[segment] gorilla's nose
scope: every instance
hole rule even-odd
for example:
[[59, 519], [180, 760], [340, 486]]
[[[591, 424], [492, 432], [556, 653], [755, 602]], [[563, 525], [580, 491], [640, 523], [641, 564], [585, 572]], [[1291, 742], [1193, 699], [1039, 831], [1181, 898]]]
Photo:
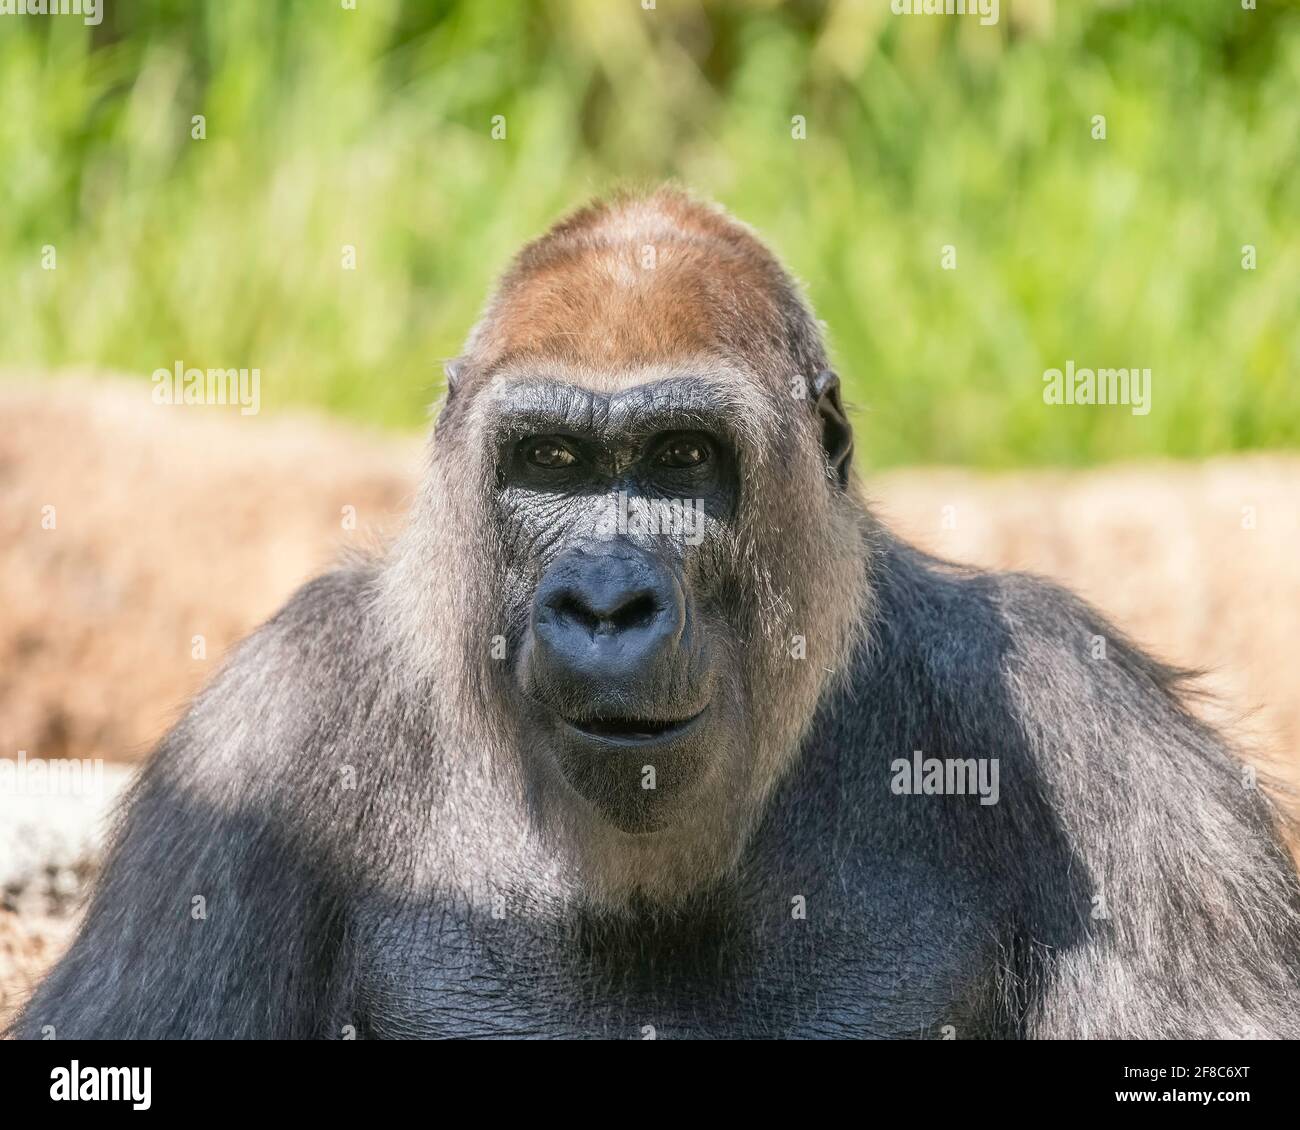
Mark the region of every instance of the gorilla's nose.
[[543, 663], [550, 667], [549, 676], [607, 683], [649, 679], [677, 647], [686, 625], [686, 604], [682, 587], [668, 565], [636, 549], [616, 549], [568, 553], [549, 567], [535, 596], [533, 629]]

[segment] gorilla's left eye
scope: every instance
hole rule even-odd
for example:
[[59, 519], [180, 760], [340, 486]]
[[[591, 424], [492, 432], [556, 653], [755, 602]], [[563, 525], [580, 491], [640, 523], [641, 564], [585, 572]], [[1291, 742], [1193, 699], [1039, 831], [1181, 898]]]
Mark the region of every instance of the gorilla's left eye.
[[559, 469], [573, 466], [578, 460], [577, 456], [566, 444], [554, 439], [545, 439], [527, 443], [524, 448], [524, 455], [528, 462], [536, 466], [548, 469]]
[[673, 468], [687, 468], [697, 466], [708, 462], [710, 455], [710, 447], [708, 442], [703, 436], [693, 435], [685, 435], [671, 438], [658, 451], [654, 459], [658, 464]]

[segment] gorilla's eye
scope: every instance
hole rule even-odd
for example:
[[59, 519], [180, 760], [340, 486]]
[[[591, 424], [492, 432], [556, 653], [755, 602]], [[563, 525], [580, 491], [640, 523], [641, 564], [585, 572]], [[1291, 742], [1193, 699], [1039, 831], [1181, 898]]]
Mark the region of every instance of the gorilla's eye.
[[698, 466], [707, 462], [710, 457], [710, 445], [704, 436], [688, 434], [670, 438], [659, 450], [655, 457], [655, 463], [672, 468], [686, 468]]
[[577, 463], [578, 457], [572, 449], [558, 439], [547, 438], [539, 440], [527, 441], [524, 446], [524, 455], [528, 462], [538, 467], [549, 469], [560, 469], [570, 467]]

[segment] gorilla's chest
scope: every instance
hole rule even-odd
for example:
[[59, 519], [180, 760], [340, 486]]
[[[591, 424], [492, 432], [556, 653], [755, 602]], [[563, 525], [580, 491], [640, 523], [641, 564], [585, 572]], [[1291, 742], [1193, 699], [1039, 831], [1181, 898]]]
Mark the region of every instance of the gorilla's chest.
[[986, 975], [992, 966], [981, 928], [951, 903], [942, 914], [914, 902], [906, 906], [885, 887], [859, 891], [848, 913], [830, 911], [818, 895], [800, 909], [792, 896], [679, 914], [612, 925], [580, 921], [542, 926], [526, 917], [450, 910], [418, 911], [373, 922], [362, 945], [362, 975], [356, 1008], [360, 1031], [373, 1037], [438, 1036], [556, 1038], [936, 1037], [950, 1024], [959, 1036], [979, 1034]]

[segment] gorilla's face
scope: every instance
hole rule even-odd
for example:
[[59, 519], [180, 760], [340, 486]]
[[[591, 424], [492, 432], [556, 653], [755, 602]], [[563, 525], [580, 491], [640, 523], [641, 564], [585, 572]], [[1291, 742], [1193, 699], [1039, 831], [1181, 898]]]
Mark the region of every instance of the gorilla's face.
[[626, 832], [648, 832], [672, 824], [710, 782], [721, 784], [747, 739], [741, 681], [735, 673], [737, 638], [729, 619], [727, 548], [739, 501], [738, 439], [716, 400], [690, 381], [666, 379], [606, 394], [551, 381], [513, 382], [495, 417], [496, 499], [518, 622], [513, 677], [526, 738], [523, 756], [558, 774], [605, 819]]

